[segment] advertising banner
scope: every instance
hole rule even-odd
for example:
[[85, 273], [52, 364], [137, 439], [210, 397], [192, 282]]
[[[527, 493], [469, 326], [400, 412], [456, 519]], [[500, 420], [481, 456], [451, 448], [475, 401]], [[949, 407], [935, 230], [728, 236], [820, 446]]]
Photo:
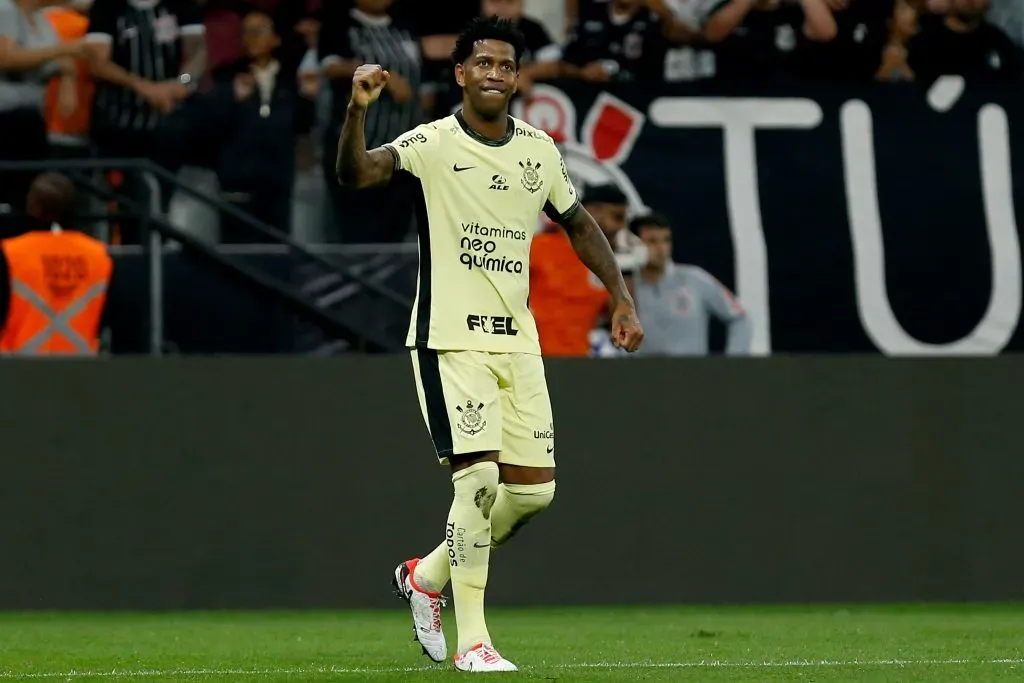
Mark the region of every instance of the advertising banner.
[[880, 352], [887, 355], [991, 355], [1024, 347], [1020, 326], [1022, 257], [1014, 200], [1024, 198], [1024, 188], [1011, 163], [1023, 150], [1024, 99], [1018, 90], [972, 86], [942, 78], [929, 92], [915, 85], [775, 85], [757, 92], [735, 93], [710, 86], [678, 85], [656, 93], [626, 86], [606, 88], [583, 84], [538, 85], [530, 103], [517, 105], [516, 114], [560, 140], [572, 174], [585, 197], [587, 186], [612, 182], [622, 188], [636, 213], [648, 208], [665, 214], [673, 221], [676, 261], [701, 265], [735, 290], [755, 323], [753, 353], [826, 352]]

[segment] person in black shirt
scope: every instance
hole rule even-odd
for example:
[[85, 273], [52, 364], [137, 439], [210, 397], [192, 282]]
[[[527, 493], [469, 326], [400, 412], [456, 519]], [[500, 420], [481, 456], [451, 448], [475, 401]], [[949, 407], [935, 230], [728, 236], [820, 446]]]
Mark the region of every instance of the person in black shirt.
[[617, 81], [662, 82], [664, 73], [664, 65], [668, 44], [663, 34], [658, 17], [646, 7], [644, 0], [611, 0], [606, 3], [580, 6], [579, 17], [564, 53], [562, 72], [564, 76], [595, 82]]
[[970, 81], [992, 83], [1012, 83], [1020, 81], [1024, 64], [1021, 51], [1006, 34], [984, 19], [989, 4], [985, 1], [976, 3], [973, 9], [954, 10], [943, 16], [924, 15], [920, 19], [920, 32], [908, 41], [908, 62], [918, 81], [927, 85], [944, 75], [959, 75]]
[[[367, 145], [380, 145], [395, 139], [400, 134], [418, 125], [422, 120], [419, 96], [422, 62], [420, 47], [413, 32], [390, 13], [390, 0], [357, 0], [355, 8], [340, 16], [329, 6], [324, 8], [325, 21], [320, 37], [318, 51], [323, 74], [331, 83], [333, 96], [332, 120], [338, 130], [345, 115], [345, 108], [350, 96], [351, 80], [357, 66], [363, 63], [378, 63], [391, 74], [387, 88], [376, 105], [376, 114], [367, 120]], [[329, 133], [328, 138], [337, 138]]]
[[443, 5], [424, 0], [402, 0], [396, 3], [394, 16], [397, 20], [414, 27], [420, 42], [423, 59], [422, 88], [425, 120], [446, 117], [453, 108], [461, 103], [463, 93], [455, 85], [453, 67], [449, 56], [455, 45], [457, 35], [465, 25], [480, 13], [480, 0], [445, 0]]
[[560, 46], [556, 44], [547, 30], [542, 24], [524, 15], [524, 0], [482, 0], [482, 13], [483, 17], [496, 16], [514, 21], [526, 40], [526, 48], [521, 57], [518, 85], [518, 94], [529, 95], [534, 81], [555, 80], [559, 75], [562, 51]]
[[836, 24], [826, 0], [703, 0], [703, 34], [708, 41], [716, 44], [717, 78], [725, 80], [761, 80], [781, 74], [797, 46], [799, 36], [814, 41], [831, 41], [836, 35]]
[[834, 14], [837, 30], [835, 38], [826, 42], [811, 40], [801, 32], [791, 65], [798, 75], [805, 78], [825, 80], [851, 80], [864, 81], [871, 80], [877, 72], [882, 61], [882, 54], [890, 34], [890, 23], [894, 9], [894, 0], [827, 0]]
[[[90, 23], [86, 40], [93, 52], [91, 66], [97, 84], [91, 123], [92, 138], [101, 157], [150, 158], [174, 173], [180, 167], [188, 129], [197, 121], [184, 105], [204, 75], [206, 64], [205, 28], [201, 11], [194, 0], [95, 0], [89, 15]], [[148, 187], [137, 174], [126, 172], [124, 192], [139, 202], [148, 202]], [[139, 238], [137, 223], [127, 222], [121, 225], [121, 241], [134, 242]], [[162, 182], [161, 193], [162, 209], [166, 211], [170, 204], [172, 185]]]
[[[212, 111], [218, 118], [218, 136], [221, 140], [217, 170], [222, 197], [260, 220], [286, 233], [290, 233], [291, 199], [295, 176], [297, 132], [307, 129], [314, 114], [313, 102], [301, 96], [298, 91], [297, 64], [282, 61], [277, 55], [283, 43], [272, 16], [258, 9], [246, 15], [242, 25], [245, 57], [214, 72], [215, 86], [213, 94], [217, 105]], [[267, 236], [226, 214], [221, 216], [221, 242], [226, 243], [253, 243], [267, 241]]]
[[[323, 162], [325, 177], [334, 178], [338, 139], [350, 97], [352, 77], [357, 67], [362, 63], [379, 64], [390, 73], [387, 87], [366, 117], [366, 143], [372, 147], [388, 143], [423, 121], [420, 97], [422, 62], [420, 45], [415, 35], [390, 13], [391, 0], [356, 0], [356, 7], [343, 16], [337, 16], [338, 9], [328, 2], [323, 9], [323, 29], [320, 36], [319, 54], [323, 75], [332, 82], [333, 100], [331, 122], [325, 132]], [[412, 197], [403, 183], [358, 192], [330, 181], [329, 186], [339, 231], [337, 238], [346, 243], [395, 242], [404, 240], [411, 231]]]
[[90, 11], [89, 32], [86, 39], [95, 48], [93, 74], [98, 83], [94, 102], [93, 131], [101, 141], [109, 135], [143, 137], [157, 129], [166, 114], [187, 98], [202, 77], [206, 66], [205, 33], [201, 11], [194, 0], [96, 0]]

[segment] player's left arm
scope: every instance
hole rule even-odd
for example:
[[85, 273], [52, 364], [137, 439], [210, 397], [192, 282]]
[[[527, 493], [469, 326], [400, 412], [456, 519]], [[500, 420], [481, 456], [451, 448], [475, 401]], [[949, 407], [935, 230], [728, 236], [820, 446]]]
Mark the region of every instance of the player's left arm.
[[725, 355], [750, 355], [753, 333], [752, 322], [741, 304], [732, 292], [706, 271], [700, 270], [697, 274], [697, 281], [701, 296], [714, 316], [724, 323], [728, 329]]
[[595, 220], [584, 207], [578, 206], [563, 224], [569, 236], [575, 252], [582, 262], [600, 279], [611, 295], [613, 303], [612, 322], [612, 341], [617, 346], [631, 352], [635, 351], [640, 347], [644, 334], [638, 318], [635, 303], [629, 292], [614, 253], [607, 239]]
[[596, 221], [580, 203], [580, 199], [569, 177], [564, 161], [556, 150], [556, 160], [560, 167], [560, 171], [552, 174], [553, 179], [544, 211], [550, 218], [564, 227], [568, 234], [575, 252], [580, 259], [602, 282], [612, 297], [614, 304], [612, 319], [612, 340], [615, 345], [632, 352], [639, 348], [644, 334], [638, 318], [634, 301], [628, 290], [612, 248]]

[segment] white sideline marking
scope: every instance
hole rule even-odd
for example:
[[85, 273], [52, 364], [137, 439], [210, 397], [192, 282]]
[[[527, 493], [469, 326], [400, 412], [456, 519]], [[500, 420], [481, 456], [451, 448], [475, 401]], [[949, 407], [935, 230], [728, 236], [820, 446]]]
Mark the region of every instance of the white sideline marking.
[[[550, 668], [567, 670], [578, 669], [644, 669], [740, 668], [861, 667], [898, 667], [952, 665], [1024, 665], [1024, 658], [1001, 658], [997, 659], [924, 659], [920, 660], [900, 659], [854, 660], [808, 660], [751, 662], [706, 660], [687, 662], [586, 662], [522, 668], [526, 670]], [[304, 667], [267, 669], [209, 668], [154, 670], [143, 669], [133, 670], [45, 672], [28, 673], [0, 672], [0, 679], [44, 679], [105, 678], [112, 679], [199, 676], [266, 676], [326, 674], [340, 675], [408, 673], [448, 670], [443, 666], [422, 666], [418, 667]]]

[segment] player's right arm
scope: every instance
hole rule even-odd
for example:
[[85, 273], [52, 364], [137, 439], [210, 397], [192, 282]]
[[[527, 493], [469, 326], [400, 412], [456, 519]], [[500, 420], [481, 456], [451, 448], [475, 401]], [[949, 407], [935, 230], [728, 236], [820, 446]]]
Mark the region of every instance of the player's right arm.
[[336, 167], [339, 183], [359, 189], [384, 184], [390, 181], [398, 163], [398, 156], [386, 146], [367, 151], [365, 139], [365, 115], [368, 108], [379, 96], [389, 78], [389, 73], [380, 66], [367, 64], [357, 68], [353, 77], [352, 93], [340, 137]]

